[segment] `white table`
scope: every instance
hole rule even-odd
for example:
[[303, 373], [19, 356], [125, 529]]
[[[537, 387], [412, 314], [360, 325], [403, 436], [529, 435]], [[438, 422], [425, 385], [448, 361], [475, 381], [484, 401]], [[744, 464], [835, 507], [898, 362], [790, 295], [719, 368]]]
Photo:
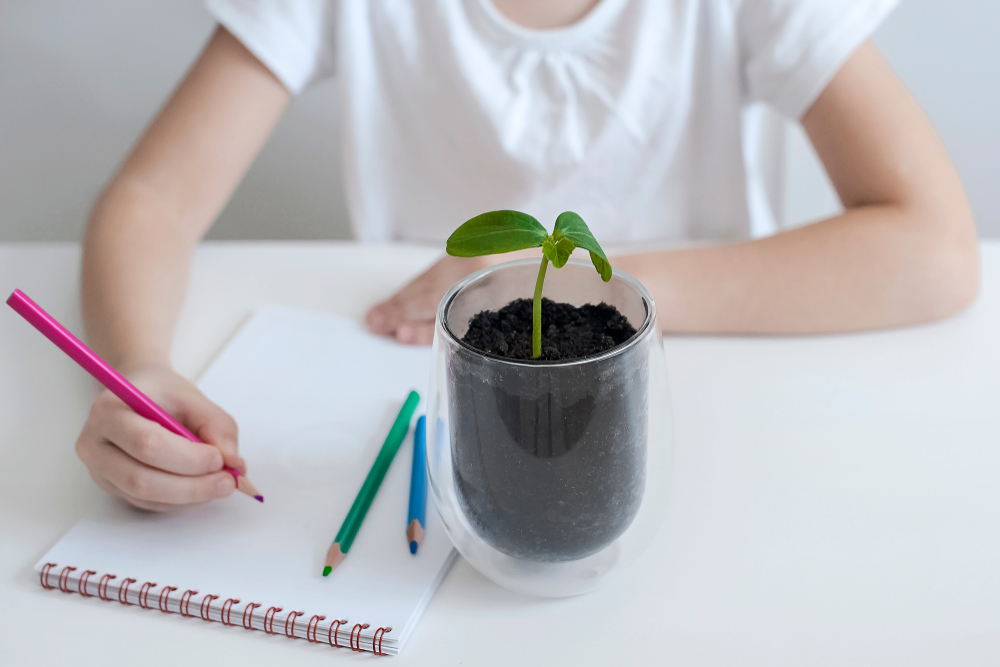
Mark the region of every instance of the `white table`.
[[[418, 665], [638, 664], [683, 665], [980, 665], [1000, 663], [1000, 243], [986, 243], [982, 295], [971, 311], [944, 323], [900, 331], [848, 336], [799, 338], [670, 338], [666, 341], [676, 423], [676, 447], [671, 508], [655, 543], [618, 586], [573, 600], [532, 601], [499, 589], [461, 561], [449, 575], [396, 663]], [[72, 448], [97, 387], [78, 368], [5, 307], [0, 326], [0, 663], [51, 665], [319, 664], [372, 658], [280, 638], [41, 589], [31, 568], [40, 556], [100, 495]], [[411, 247], [365, 248], [350, 244], [208, 243], [196, 256], [190, 294], [175, 343], [175, 366], [194, 377], [256, 305], [267, 302], [326, 310], [355, 317], [435, 259], [434, 251]], [[5, 296], [19, 286], [76, 332], [81, 330], [78, 302], [78, 247], [69, 245], [0, 245], [0, 288]]]

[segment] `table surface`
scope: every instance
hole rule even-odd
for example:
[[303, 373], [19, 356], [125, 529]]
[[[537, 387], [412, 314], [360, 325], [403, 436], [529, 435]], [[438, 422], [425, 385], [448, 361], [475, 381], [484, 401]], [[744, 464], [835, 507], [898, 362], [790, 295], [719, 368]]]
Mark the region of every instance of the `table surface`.
[[[499, 589], [461, 560], [441, 586], [400, 657], [386, 660], [415, 665], [604, 664], [879, 665], [999, 664], [1000, 653], [1000, 243], [983, 243], [983, 291], [971, 310], [946, 322], [898, 331], [827, 337], [668, 337], [665, 344], [673, 398], [676, 443], [671, 498], [665, 522], [652, 546], [614, 586], [571, 600], [533, 600]], [[0, 312], [0, 637], [4, 664], [180, 665], [185, 664], [317, 664], [373, 658], [342, 651], [41, 589], [31, 568], [37, 560], [100, 496], [72, 448], [97, 388], [91, 380], [11, 311]], [[344, 243], [208, 243], [196, 253], [189, 297], [176, 335], [174, 361], [181, 373], [195, 378], [256, 306], [266, 303], [312, 308], [355, 317], [434, 261], [438, 254], [420, 247], [365, 247]], [[0, 245], [0, 291], [21, 288], [76, 332], [82, 330], [78, 301], [79, 248], [74, 245]]]

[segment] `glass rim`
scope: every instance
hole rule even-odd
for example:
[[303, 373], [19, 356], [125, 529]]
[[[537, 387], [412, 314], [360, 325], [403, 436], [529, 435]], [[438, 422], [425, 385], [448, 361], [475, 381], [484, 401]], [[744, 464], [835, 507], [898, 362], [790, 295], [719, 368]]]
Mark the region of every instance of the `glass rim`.
[[[504, 364], [529, 368], [561, 366], [566, 367], [602, 361], [624, 353], [635, 346], [647, 336], [655, 319], [655, 303], [647, 289], [637, 280], [627, 273], [616, 268], [612, 268], [612, 280], [619, 279], [634, 289], [641, 299], [645, 309], [646, 317], [634, 336], [623, 343], [598, 354], [567, 360], [518, 360], [487, 353], [473, 347], [456, 336], [449, 326], [446, 315], [451, 303], [466, 288], [489, 274], [508, 268], [525, 265], [539, 265], [540, 259], [529, 258], [510, 261], [480, 269], [456, 282], [446, 293], [439, 304], [436, 314], [436, 325], [440, 324], [445, 336], [452, 342], [476, 355]], [[579, 259], [572, 258], [566, 263], [576, 266], [593, 268], [591, 262]]]

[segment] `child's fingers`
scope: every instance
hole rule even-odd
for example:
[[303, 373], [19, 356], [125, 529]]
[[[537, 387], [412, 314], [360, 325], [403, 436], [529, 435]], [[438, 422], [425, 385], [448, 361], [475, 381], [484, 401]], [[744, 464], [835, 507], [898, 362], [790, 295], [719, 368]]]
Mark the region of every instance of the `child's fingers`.
[[411, 322], [434, 321], [438, 302], [449, 285], [442, 284], [451, 278], [443, 280], [436, 274], [435, 267], [417, 278], [388, 300], [371, 308], [366, 317], [366, 322], [375, 334], [391, 335], [397, 332], [400, 327]]
[[91, 453], [94, 460], [94, 468], [124, 496], [131, 501], [136, 500], [146, 503], [160, 503], [172, 505], [185, 505], [205, 502], [230, 495], [236, 486], [231, 475], [225, 472], [217, 472], [201, 476], [181, 476], [154, 469], [144, 465], [110, 443], [104, 442], [98, 444]]
[[407, 285], [390, 299], [371, 308], [366, 315], [366, 322], [373, 333], [400, 338], [400, 332], [403, 327], [416, 327], [404, 335], [406, 342], [425, 344], [431, 342], [432, 337], [428, 337], [426, 325], [434, 321], [439, 303], [446, 292], [457, 280], [486, 265], [483, 258], [467, 258], [445, 257]]
[[[434, 299], [425, 287], [431, 287], [413, 283], [389, 300], [370, 309], [366, 316], [366, 323], [373, 332], [380, 335], [397, 335], [401, 327], [417, 323], [433, 322], [435, 317], [439, 298]], [[421, 277], [418, 281], [425, 279]]]
[[178, 407], [178, 418], [203, 442], [214, 445], [222, 452], [225, 464], [236, 468], [246, 473], [246, 463], [238, 454], [238, 427], [234, 419], [226, 412], [198, 392], [192, 391]]
[[366, 322], [372, 332], [379, 335], [391, 335], [396, 331], [399, 324], [402, 321], [403, 313], [395, 297], [388, 301], [377, 305], [369, 310], [366, 316]]
[[410, 323], [402, 325], [396, 332], [397, 341], [401, 343], [415, 345], [428, 345], [433, 342], [434, 330], [434, 326], [433, 322], [427, 322], [423, 323]]
[[100, 487], [138, 507], [157, 511], [180, 505], [200, 503], [230, 495], [235, 488], [233, 476], [221, 469], [223, 461], [245, 472], [245, 466], [237, 452], [237, 428], [231, 417], [209, 401], [191, 384], [167, 368], [152, 367], [136, 372], [132, 380], [204, 442], [195, 443], [133, 413], [110, 392], [104, 391], [95, 401], [76, 445], [76, 452]]
[[203, 475], [222, 469], [223, 457], [218, 448], [205, 444], [195, 443], [173, 433], [156, 423], [142, 417], [123, 407], [106, 414], [99, 428], [103, 437], [137, 460], [149, 466], [181, 475]]
[[166, 511], [177, 507], [177, 505], [172, 505], [135, 498], [123, 493], [101, 475], [92, 472], [91, 476], [94, 482], [102, 489], [110, 495], [121, 498], [133, 505], [142, 509], [158, 512]]
[[147, 501], [120, 493], [111, 495], [117, 495], [132, 505], [141, 509], [154, 512], [163, 512], [178, 508], [178, 505], [174, 505], [163, 503]]

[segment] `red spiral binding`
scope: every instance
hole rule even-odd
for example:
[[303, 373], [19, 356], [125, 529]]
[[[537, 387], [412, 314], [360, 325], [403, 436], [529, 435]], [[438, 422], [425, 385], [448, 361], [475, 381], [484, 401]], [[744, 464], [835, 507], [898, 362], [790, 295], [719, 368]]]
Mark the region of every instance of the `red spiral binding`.
[[[287, 637], [291, 639], [298, 639], [295, 635], [295, 623], [298, 616], [303, 616], [305, 612], [293, 611], [286, 618], [284, 631]], [[289, 619], [291, 622], [291, 631], [289, 631]]]
[[[338, 636], [340, 626], [347, 623], [347, 619], [342, 620], [335, 620], [331, 622], [328, 633], [328, 641], [331, 646], [340, 648]], [[336, 628], [335, 630], [334, 624], [336, 624]]]
[[211, 594], [207, 594], [203, 599], [200, 606], [200, 612], [202, 620], [209, 622], [213, 622], [210, 616], [210, 607], [211, 603], [214, 599], [218, 599], [219, 596]]
[[160, 594], [158, 602], [158, 606], [161, 612], [166, 613], [175, 613], [170, 611], [168, 606], [169, 600], [169, 594], [173, 591], [177, 590], [177, 588], [172, 586], [165, 586]]
[[315, 643], [322, 643], [316, 638], [316, 634], [319, 625], [319, 621], [326, 619], [325, 615], [317, 615], [312, 616], [307, 626], [307, 630], [306, 637], [308, 641]]
[[265, 612], [264, 623], [264, 631], [270, 634], [278, 634], [273, 631], [273, 622], [277, 612], [281, 611], [282, 607], [276, 607], [272, 606]]
[[78, 568], [71, 566], [65, 566], [60, 573], [58, 581], [58, 586], [61, 592], [68, 593], [74, 593], [71, 589], [67, 588], [68, 581], [70, 572], [75, 570]]
[[85, 570], [82, 574], [80, 579], [78, 582], [78, 591], [82, 597], [94, 597], [88, 591], [88, 584], [89, 576], [98, 572], [91, 570]]
[[[39, 580], [42, 587], [48, 590], [59, 588], [62, 593], [74, 593], [69, 586], [71, 573], [78, 568], [66, 565], [60, 572], [57, 585], [53, 585], [48, 581], [52, 568], [57, 567], [57, 563], [45, 563], [39, 572]], [[307, 625], [306, 638], [310, 643], [323, 643], [318, 638], [319, 623], [326, 619], [326, 615], [314, 614]], [[365, 652], [361, 645], [362, 631], [370, 627], [367, 623], [356, 623], [351, 630], [349, 646], [353, 651]], [[339, 642], [339, 627], [348, 623], [347, 619], [330, 621], [327, 640], [331, 647], [345, 648]], [[372, 638], [372, 653], [381, 656], [389, 655], [381, 650], [385, 634], [392, 631], [391, 626], [377, 628]], [[137, 605], [144, 609], [153, 609], [149, 602], [149, 592], [159, 584], [147, 581], [139, 588]], [[302, 611], [291, 611], [285, 620], [284, 635], [296, 640], [295, 627], [298, 618], [306, 614]], [[118, 601], [125, 606], [136, 606], [128, 600], [129, 587], [138, 580], [127, 576], [118, 588]], [[89, 591], [89, 577], [98, 573], [94, 570], [84, 570], [77, 583], [77, 591], [84, 597], [95, 597]], [[108, 591], [109, 582], [118, 576], [114, 574], [105, 573], [98, 583], [97, 597], [104, 601], [111, 601]], [[163, 586], [157, 601], [158, 609], [164, 613], [175, 613], [169, 610], [169, 594], [179, 588], [172, 586]], [[231, 619], [232, 607], [241, 600], [227, 597], [220, 612], [221, 622], [226, 625], [235, 626]], [[210, 593], [201, 600], [199, 613], [202, 619], [211, 623], [211, 603], [220, 597]], [[243, 609], [242, 624], [245, 629], [253, 631], [253, 612], [263, 604], [251, 602]], [[183, 616], [194, 617], [190, 612], [190, 603], [197, 590], [189, 589], [184, 592], [179, 603], [179, 611]], [[266, 610], [263, 625], [266, 633], [277, 635], [273, 628], [274, 620], [281, 607], [271, 606]]]
[[[384, 656], [389, 655], [382, 652], [381, 648], [383, 639], [385, 634], [392, 631], [391, 625], [386, 627], [379, 627], [373, 635], [372, 646], [372, 652], [377, 655]], [[376, 650], [376, 639], [378, 643]]]
[[119, 588], [118, 595], [118, 599], [121, 604], [128, 606], [134, 606], [133, 603], [128, 602], [128, 589], [131, 583], [135, 583], [137, 580], [133, 578], [125, 578]]
[[[362, 630], [369, 627], [369, 624], [362, 624], [358, 623], [352, 628], [350, 642], [350, 648], [355, 651], [361, 652], [365, 651], [361, 647], [360, 643]], [[357, 630], [357, 646], [355, 646], [354, 634]]]
[[240, 602], [240, 599], [228, 598], [223, 604], [220, 614], [221, 622], [226, 625], [233, 626], [235, 625], [231, 623], [231, 611], [233, 605]]
[[150, 589], [157, 586], [157, 583], [146, 581], [141, 587], [139, 593], [138, 601], [141, 608], [149, 610], [152, 609], [148, 604], [148, 597]]
[[188, 589], [182, 595], [179, 606], [179, 611], [182, 616], [190, 617], [194, 617], [189, 610], [191, 598], [199, 592], [195, 590]]
[[44, 589], [51, 590], [57, 587], [48, 584], [48, 578], [50, 570], [58, 564], [55, 563], [46, 563], [42, 568], [40, 572], [40, 583]]
[[[262, 605], [258, 603], [251, 602], [244, 608], [243, 615], [243, 627], [248, 630], [253, 631], [256, 629], [252, 625], [252, 618], [254, 610]], [[249, 612], [249, 620], [248, 622], [247, 615], [248, 610]]]
[[118, 578], [113, 574], [108, 573], [103, 575], [98, 586], [98, 597], [104, 601], [110, 602], [111, 598], [107, 594], [108, 582], [112, 579]]

